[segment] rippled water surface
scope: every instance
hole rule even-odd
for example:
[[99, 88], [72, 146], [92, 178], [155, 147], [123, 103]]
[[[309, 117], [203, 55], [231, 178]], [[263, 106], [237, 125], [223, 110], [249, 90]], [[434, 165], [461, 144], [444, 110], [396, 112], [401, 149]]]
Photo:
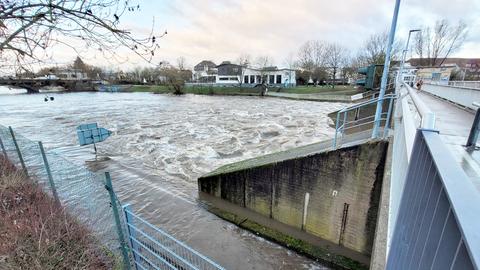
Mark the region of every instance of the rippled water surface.
[[[327, 114], [344, 106], [340, 104], [287, 100], [274, 98], [205, 96], [187, 95], [178, 97], [145, 93], [84, 93], [50, 94], [56, 100], [44, 102], [45, 94], [11, 94], [14, 92], [3, 87], [0, 91], [0, 124], [12, 126], [16, 131], [33, 140], [41, 140], [47, 148], [52, 149], [78, 164], [85, 165], [95, 172], [111, 171], [114, 187], [123, 203], [128, 203], [146, 219], [182, 240], [228, 269], [325, 269], [322, 265], [237, 227], [209, 213], [198, 200], [196, 178], [224, 164], [319, 141], [332, 137], [333, 129], [328, 127]], [[112, 136], [97, 146], [99, 151], [97, 159], [91, 146], [78, 147], [75, 130], [78, 124], [94, 122], [114, 132]]]

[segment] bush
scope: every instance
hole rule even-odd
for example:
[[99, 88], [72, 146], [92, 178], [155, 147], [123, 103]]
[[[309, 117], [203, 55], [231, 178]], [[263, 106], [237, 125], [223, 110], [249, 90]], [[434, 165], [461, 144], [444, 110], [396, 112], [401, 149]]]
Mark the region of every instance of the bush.
[[64, 208], [56, 204], [52, 198], [42, 191], [40, 187], [27, 178], [4, 159], [0, 155], [0, 269], [112, 269], [114, 264], [113, 258], [108, 256], [87, 229], [66, 212]]

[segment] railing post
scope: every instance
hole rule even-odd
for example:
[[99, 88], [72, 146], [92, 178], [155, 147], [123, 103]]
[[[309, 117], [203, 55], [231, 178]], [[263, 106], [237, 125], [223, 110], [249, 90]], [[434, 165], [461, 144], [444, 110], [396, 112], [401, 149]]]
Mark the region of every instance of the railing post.
[[5, 159], [9, 159], [8, 158], [5, 147], [4, 146], [3, 142], [0, 136], [0, 145], [2, 149], [3, 155]]
[[26, 176], [28, 176], [28, 172], [24, 162], [23, 157], [22, 155], [14, 134], [14, 132], [11, 126], [9, 126], [9, 130], [13, 141], [16, 148], [17, 153], [23, 170]]
[[388, 132], [389, 127], [390, 123], [390, 121], [393, 105], [394, 98], [392, 97], [391, 96], [388, 109], [387, 114], [386, 120], [384, 128], [384, 132], [383, 137], [385, 138]]
[[335, 134], [333, 142], [333, 147], [335, 150], [336, 146], [337, 140], [337, 135], [339, 126], [339, 122], [340, 112], [341, 111], [337, 112], [336, 125], [335, 130]]
[[121, 247], [120, 247], [122, 252], [124, 267], [124, 269], [130, 270], [131, 269], [130, 264], [130, 262], [123, 232], [120, 221], [120, 218], [117, 206], [115, 195], [112, 184], [111, 179], [109, 172], [105, 172], [106, 183], [105, 186], [110, 196], [111, 205], [114, 217], [118, 235]]
[[477, 140], [478, 140], [478, 136], [480, 125], [479, 126], [480, 118], [480, 109], [477, 109], [477, 111], [472, 125], [468, 139], [466, 144], [467, 150], [469, 150], [470, 151], [475, 149]]
[[138, 246], [133, 240], [135, 237], [135, 231], [131, 230], [129, 225], [133, 225], [133, 219], [135, 219], [131, 216], [130, 212], [132, 212], [130, 205], [131, 204], [125, 204], [127, 205], [122, 206], [123, 212], [124, 212], [127, 225], [127, 230], [128, 236], [133, 252], [132, 252], [135, 263], [135, 269], [139, 270], [138, 269], [137, 265], [137, 261], [139, 261], [139, 258], [136, 253], [138, 250]]
[[55, 202], [59, 205], [60, 205], [60, 201], [58, 197], [57, 191], [55, 185], [51, 172], [49, 165], [44, 149], [43, 145], [41, 141], [38, 142], [38, 143], [42, 157], [45, 167], [47, 173], [48, 179], [52, 192]]

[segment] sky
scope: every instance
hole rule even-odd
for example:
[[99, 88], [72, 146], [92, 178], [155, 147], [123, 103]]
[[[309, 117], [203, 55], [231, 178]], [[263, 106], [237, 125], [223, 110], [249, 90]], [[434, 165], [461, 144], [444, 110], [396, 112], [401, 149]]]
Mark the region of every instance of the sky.
[[[285, 66], [288, 58], [295, 58], [299, 47], [308, 40], [323, 40], [329, 42], [336, 42], [349, 49], [354, 56], [369, 35], [390, 29], [395, 2], [393, 0], [271, 0], [145, 0], [133, 2], [140, 4], [140, 10], [128, 14], [121, 18], [121, 27], [131, 30], [134, 35], [145, 36], [150, 32], [154, 21], [154, 32], [159, 34], [167, 30], [168, 34], [159, 40], [160, 47], [153, 60], [153, 64], [166, 60], [175, 65], [177, 57], [184, 57], [188, 67], [192, 67], [202, 60], [211, 60], [218, 64], [224, 60], [235, 61], [241, 54], [249, 54], [253, 59], [259, 56], [270, 56], [276, 66]], [[397, 25], [396, 39], [406, 40], [409, 30], [428, 25], [433, 26], [436, 20], [446, 19], [456, 24], [461, 18], [468, 26], [468, 36], [462, 48], [451, 56], [480, 58], [480, 0], [402, 0]], [[128, 69], [137, 66], [151, 66], [127, 50], [123, 50], [118, 52], [127, 60], [120, 63], [91, 54], [83, 56], [85, 62], [106, 67]], [[76, 57], [70, 49], [58, 48], [52, 57], [60, 64], [70, 62]]]

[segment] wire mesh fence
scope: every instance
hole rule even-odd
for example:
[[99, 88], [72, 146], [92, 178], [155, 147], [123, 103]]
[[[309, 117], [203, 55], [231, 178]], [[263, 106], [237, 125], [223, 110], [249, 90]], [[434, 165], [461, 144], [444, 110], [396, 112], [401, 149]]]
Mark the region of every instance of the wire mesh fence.
[[223, 268], [211, 260], [176, 239], [167, 233], [151, 224], [139, 216], [133, 213], [128, 205], [124, 205], [123, 209], [126, 219], [129, 239], [134, 259], [135, 265], [138, 269], [170, 269], [193, 270], [197, 269], [212, 270], [222, 270]]
[[25, 173], [64, 207], [75, 218], [90, 229], [103, 246], [107, 247], [118, 258], [123, 257], [123, 269], [131, 269], [132, 264], [138, 269], [223, 269], [223, 268], [165, 232], [157, 228], [129, 210], [127, 206], [123, 207], [114, 192], [109, 173], [98, 175], [91, 172], [86, 168], [70, 162], [61, 156], [53, 152], [44, 150], [41, 142], [34, 142], [15, 132], [10, 128], [0, 125], [0, 151], [18, 168], [23, 169]]
[[[48, 193], [54, 197], [58, 195], [58, 199], [62, 206], [74, 217], [92, 231], [101, 244], [105, 246], [112, 252], [117, 255], [119, 254], [120, 243], [116, 229], [109, 195], [105, 188], [104, 176], [94, 174], [84, 167], [72, 163], [55, 153], [48, 151], [45, 152], [45, 157], [48, 162], [46, 165], [39, 142], [34, 142], [26, 138], [10, 129], [0, 125], [0, 136], [5, 153], [10, 161], [19, 168], [24, 169], [31, 179], [35, 181]], [[49, 181], [49, 176], [47, 172], [47, 166], [49, 166], [52, 181]]]

